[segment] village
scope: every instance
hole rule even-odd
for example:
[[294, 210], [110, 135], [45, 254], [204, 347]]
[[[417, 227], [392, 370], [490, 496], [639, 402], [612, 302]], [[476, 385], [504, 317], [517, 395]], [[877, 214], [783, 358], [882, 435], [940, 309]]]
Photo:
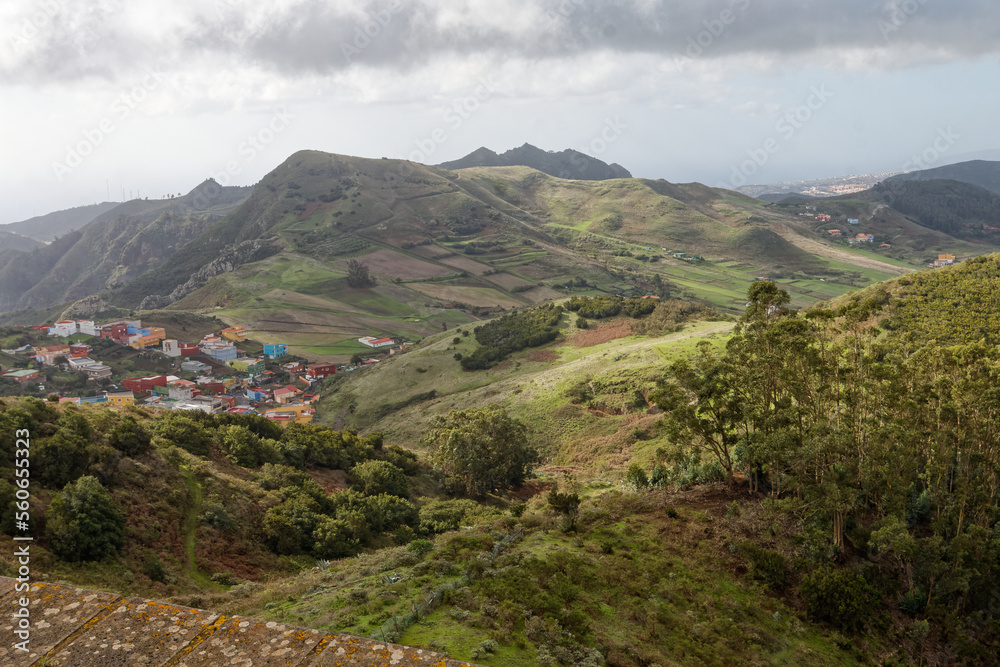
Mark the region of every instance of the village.
[[[51, 345], [25, 345], [15, 349], [2, 349], [3, 353], [19, 361], [10, 368], [0, 368], [0, 379], [15, 383], [20, 391], [34, 386], [51, 400], [79, 404], [141, 405], [166, 410], [194, 410], [210, 413], [257, 414], [278, 422], [310, 423], [314, 419], [319, 383], [339, 372], [353, 372], [406, 350], [414, 343], [385, 337], [368, 336], [357, 339], [370, 353], [354, 355], [349, 363], [312, 362], [289, 354], [287, 343], [254, 343], [243, 326], [228, 327], [192, 343], [168, 337], [163, 327], [143, 326], [140, 319], [123, 319], [100, 324], [90, 320], [62, 320], [53, 324], [29, 327], [61, 342]], [[154, 373], [116, 373], [113, 367], [97, 358], [100, 349], [108, 356], [117, 345], [139, 351], [146, 364], [161, 369]], [[47, 370], [76, 374], [84, 386], [76, 391], [46, 390]]]
[[[862, 232], [853, 235], [840, 228], [825, 228], [824, 230], [831, 239], [846, 240], [849, 245], [864, 243], [874, 244], [876, 239], [874, 234]], [[817, 211], [817, 206], [805, 206], [807, 212], [798, 214], [802, 216], [811, 217], [822, 223], [835, 223], [832, 215]], [[956, 255], [951, 253], [940, 253], [936, 259], [927, 264], [929, 268], [940, 268], [954, 264], [957, 260]], [[845, 222], [851, 226], [860, 224], [860, 219], [848, 217]], [[883, 242], [878, 245], [879, 250], [887, 250], [894, 247], [887, 242]]]

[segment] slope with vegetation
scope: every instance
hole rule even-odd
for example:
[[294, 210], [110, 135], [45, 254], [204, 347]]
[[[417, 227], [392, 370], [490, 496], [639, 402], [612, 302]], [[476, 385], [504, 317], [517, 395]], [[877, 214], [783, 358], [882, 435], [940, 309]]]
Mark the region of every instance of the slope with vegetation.
[[135, 200], [121, 204], [101, 214], [87, 224], [60, 236], [47, 245], [24, 252], [8, 252], [0, 255], [0, 311], [50, 306], [91, 296], [108, 288], [115, 289], [165, 262], [177, 249], [196, 237], [247, 196], [247, 188], [223, 188], [208, 180], [186, 196], [165, 200]]
[[[66, 299], [90, 295], [74, 307], [74, 313], [116, 307], [128, 310], [167, 308], [210, 314], [247, 327], [266, 342], [288, 342], [298, 354], [344, 359], [363, 350], [355, 339], [371, 334], [418, 338], [475, 320], [483, 310], [512, 309], [571, 294], [656, 295], [688, 298], [735, 314], [742, 309], [746, 285], [760, 275], [779, 280], [799, 308], [907, 270], [906, 263], [882, 261], [849, 249], [835, 252], [821, 240], [803, 244], [798, 218], [741, 195], [700, 185], [622, 178], [600, 181], [564, 180], [524, 166], [478, 167], [453, 171], [396, 160], [369, 160], [303, 150], [266, 176], [236, 209], [217, 220], [187, 209], [144, 227], [154, 202], [131, 202], [132, 213], [119, 207], [90, 225], [0, 269], [9, 291], [5, 308], [51, 308]], [[348, 280], [352, 260], [365, 267], [374, 281], [365, 285]], [[18, 323], [41, 316], [38, 310], [17, 315]]]

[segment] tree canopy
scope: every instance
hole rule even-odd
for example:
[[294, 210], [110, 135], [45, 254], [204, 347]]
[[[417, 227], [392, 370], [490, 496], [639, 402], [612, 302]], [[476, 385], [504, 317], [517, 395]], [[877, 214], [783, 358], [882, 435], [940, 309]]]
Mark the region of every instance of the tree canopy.
[[434, 449], [433, 460], [440, 469], [460, 479], [467, 493], [473, 497], [482, 497], [495, 490], [520, 487], [532, 472], [535, 464], [539, 462], [538, 452], [529, 444], [527, 427], [519, 421], [509, 416], [503, 407], [492, 405], [487, 407], [453, 411], [446, 416], [435, 416], [422, 439]]
[[100, 560], [117, 552], [124, 544], [125, 518], [114, 502], [110, 494], [95, 477], [87, 475], [70, 484], [54, 497], [46, 514], [46, 532], [52, 551], [67, 561], [89, 561]]

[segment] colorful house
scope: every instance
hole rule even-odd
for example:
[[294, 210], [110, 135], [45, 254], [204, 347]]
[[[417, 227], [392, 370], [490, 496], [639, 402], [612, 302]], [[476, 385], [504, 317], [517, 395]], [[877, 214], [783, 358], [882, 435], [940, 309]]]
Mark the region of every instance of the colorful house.
[[166, 387], [168, 383], [166, 376], [162, 375], [152, 376], [130, 378], [123, 380], [122, 384], [124, 388], [137, 393], [147, 393], [152, 392], [154, 387], [159, 386]]
[[286, 355], [288, 352], [288, 348], [287, 344], [280, 344], [276, 343], [274, 344], [264, 344], [263, 348], [263, 352], [266, 357], [270, 359], [274, 359], [278, 357]]
[[335, 374], [336, 370], [335, 364], [329, 363], [318, 363], [307, 366], [307, 371], [310, 376], [315, 379], [324, 379]]
[[88, 357], [92, 351], [92, 347], [84, 343], [76, 343], [74, 344], [70, 344], [70, 355], [75, 358], [79, 358]]
[[228, 340], [238, 342], [244, 342], [247, 338], [247, 331], [241, 326], [237, 326], [221, 330], [221, 335]]
[[315, 410], [310, 405], [300, 404], [289, 404], [281, 407], [265, 410], [263, 414], [268, 419], [280, 422], [284, 422], [311, 423], [315, 414]]
[[267, 401], [270, 396], [270, 392], [265, 389], [257, 387], [247, 387], [245, 394], [250, 401], [257, 402]]
[[162, 348], [165, 355], [172, 357], [192, 356], [201, 353], [199, 346], [184, 342], [179, 342], [174, 339], [165, 339], [162, 343]]
[[113, 405], [134, 405], [134, 395], [132, 391], [121, 391], [119, 392], [107, 392], [107, 401]]
[[165, 330], [159, 327], [141, 328], [136, 333], [128, 335], [128, 344], [135, 349], [143, 349], [159, 345], [165, 338]]
[[287, 386], [276, 388], [273, 392], [274, 401], [279, 404], [283, 405], [293, 401], [300, 391], [291, 385], [287, 385]]
[[23, 383], [38, 379], [40, 375], [39, 371], [34, 369], [22, 369], [20, 370], [14, 370], [3, 373], [2, 377], [6, 379], [11, 379]]
[[37, 362], [46, 365], [54, 365], [56, 357], [71, 357], [70, 345], [57, 345], [46, 347], [36, 348], [34, 357]]

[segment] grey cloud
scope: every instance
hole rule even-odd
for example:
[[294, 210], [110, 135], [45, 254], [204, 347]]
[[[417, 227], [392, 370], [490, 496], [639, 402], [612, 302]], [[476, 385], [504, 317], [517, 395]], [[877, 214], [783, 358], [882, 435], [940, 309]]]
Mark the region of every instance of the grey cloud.
[[[285, 74], [338, 72], [359, 65], [405, 71], [441, 57], [483, 54], [500, 59], [541, 59], [572, 57], [591, 53], [684, 55], [693, 53], [706, 58], [761, 54], [793, 58], [849, 50], [899, 52], [891, 64], [904, 67], [923, 53], [940, 60], [983, 56], [1000, 52], [1000, 3], [995, 0], [715, 0], [694, 3], [689, 0], [538, 0], [483, 2], [454, 21], [454, 0], [369, 0], [346, 9], [340, 4], [305, 1], [290, 5], [281, 15], [255, 28], [244, 2], [219, 0], [189, 17], [179, 34], [165, 34], [151, 41], [138, 40], [116, 17], [116, 1], [76, 8], [64, 3], [56, 20], [33, 36], [23, 60], [4, 59], [0, 81], [60, 81], [85, 76], [111, 76], [139, 62], [164, 62], [180, 67], [193, 56], [255, 63]], [[523, 21], [500, 22], [488, 19], [502, 12], [528, 12], [536, 18], [525, 25]], [[402, 7], [397, 13], [388, 11], [396, 3]], [[441, 17], [451, 17], [445, 27]]]

